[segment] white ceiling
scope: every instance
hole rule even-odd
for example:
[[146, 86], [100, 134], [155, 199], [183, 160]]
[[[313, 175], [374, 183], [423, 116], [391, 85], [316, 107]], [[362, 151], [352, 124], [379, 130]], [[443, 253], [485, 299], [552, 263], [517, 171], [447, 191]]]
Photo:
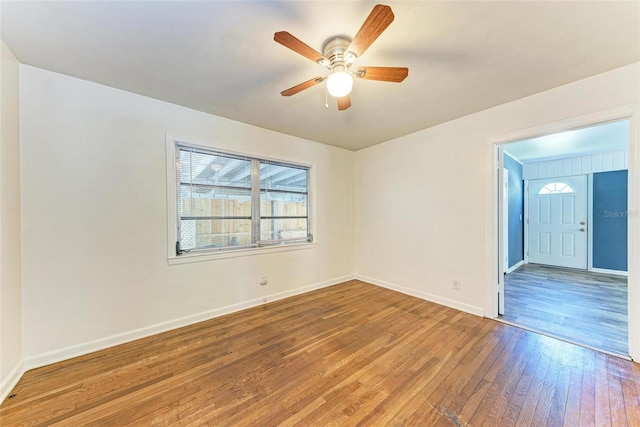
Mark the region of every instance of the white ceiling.
[[280, 91], [327, 72], [324, 68], [272, 41], [274, 33], [285, 29], [318, 51], [327, 39], [338, 34], [353, 37], [376, 3], [361, 1], [198, 1], [69, 1], [71, 2], [0, 1], [2, 39], [22, 63], [85, 79], [257, 126], [353, 150], [363, 148], [478, 111], [640, 60], [640, 1], [605, 1], [601, 2], [517, 1], [389, 1], [396, 19], [355, 65], [410, 67], [409, 76], [402, 84], [359, 80], [354, 83], [351, 108], [340, 113], [332, 101], [326, 110], [324, 84], [287, 98], [280, 96]]
[[583, 155], [587, 154], [627, 150], [629, 138], [629, 122], [627, 119], [553, 134], [520, 141], [504, 145], [504, 151], [522, 163], [537, 161], [543, 159]]

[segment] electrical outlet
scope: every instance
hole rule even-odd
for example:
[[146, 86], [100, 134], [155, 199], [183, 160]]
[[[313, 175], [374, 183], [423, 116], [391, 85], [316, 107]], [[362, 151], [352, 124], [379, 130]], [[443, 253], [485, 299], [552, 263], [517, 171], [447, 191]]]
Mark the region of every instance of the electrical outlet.
[[268, 279], [266, 275], [262, 276], [260, 278], [259, 284], [262, 286], [264, 286], [268, 284]]
[[461, 286], [461, 284], [459, 280], [453, 280], [453, 284], [452, 285], [453, 289], [458, 290], [460, 290]]

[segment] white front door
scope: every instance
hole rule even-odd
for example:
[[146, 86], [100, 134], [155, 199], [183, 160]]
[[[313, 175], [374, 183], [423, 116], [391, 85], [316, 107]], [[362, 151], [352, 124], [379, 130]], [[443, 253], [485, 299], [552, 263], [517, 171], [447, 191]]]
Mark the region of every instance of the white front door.
[[576, 175], [567, 177], [531, 180], [528, 186], [529, 226], [528, 262], [549, 265], [582, 269], [587, 269], [587, 175]]

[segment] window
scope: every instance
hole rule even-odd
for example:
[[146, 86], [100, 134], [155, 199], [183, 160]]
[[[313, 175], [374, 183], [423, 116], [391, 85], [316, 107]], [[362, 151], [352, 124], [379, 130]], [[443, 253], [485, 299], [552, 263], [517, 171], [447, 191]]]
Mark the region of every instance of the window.
[[552, 194], [570, 193], [574, 193], [573, 187], [568, 184], [560, 182], [556, 182], [547, 184], [541, 188], [538, 192], [539, 195]]
[[221, 251], [306, 242], [311, 242], [309, 218], [309, 167], [233, 154], [216, 150], [175, 143], [176, 183], [176, 240], [175, 256], [191, 252]]

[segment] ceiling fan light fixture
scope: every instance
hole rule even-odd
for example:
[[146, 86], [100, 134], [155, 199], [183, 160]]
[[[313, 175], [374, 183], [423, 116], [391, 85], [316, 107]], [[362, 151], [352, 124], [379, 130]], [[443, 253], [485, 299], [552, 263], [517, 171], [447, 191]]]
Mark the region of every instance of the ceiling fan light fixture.
[[330, 95], [337, 98], [342, 97], [347, 95], [351, 92], [353, 84], [353, 76], [345, 71], [338, 71], [332, 73], [327, 80], [327, 89]]
[[337, 98], [338, 110], [343, 111], [351, 107], [351, 99], [350, 95], [355, 77], [362, 79], [392, 82], [402, 82], [408, 75], [408, 67], [354, 67], [357, 60], [394, 20], [394, 14], [388, 5], [376, 4], [358, 31], [353, 39], [338, 35], [325, 41], [321, 53], [314, 49], [286, 31], [279, 31], [274, 34], [275, 41], [310, 60], [329, 69], [329, 75], [325, 77], [319, 76], [306, 81], [281, 92], [281, 96], [291, 96], [320, 83], [326, 81], [326, 94], [330, 94]]

